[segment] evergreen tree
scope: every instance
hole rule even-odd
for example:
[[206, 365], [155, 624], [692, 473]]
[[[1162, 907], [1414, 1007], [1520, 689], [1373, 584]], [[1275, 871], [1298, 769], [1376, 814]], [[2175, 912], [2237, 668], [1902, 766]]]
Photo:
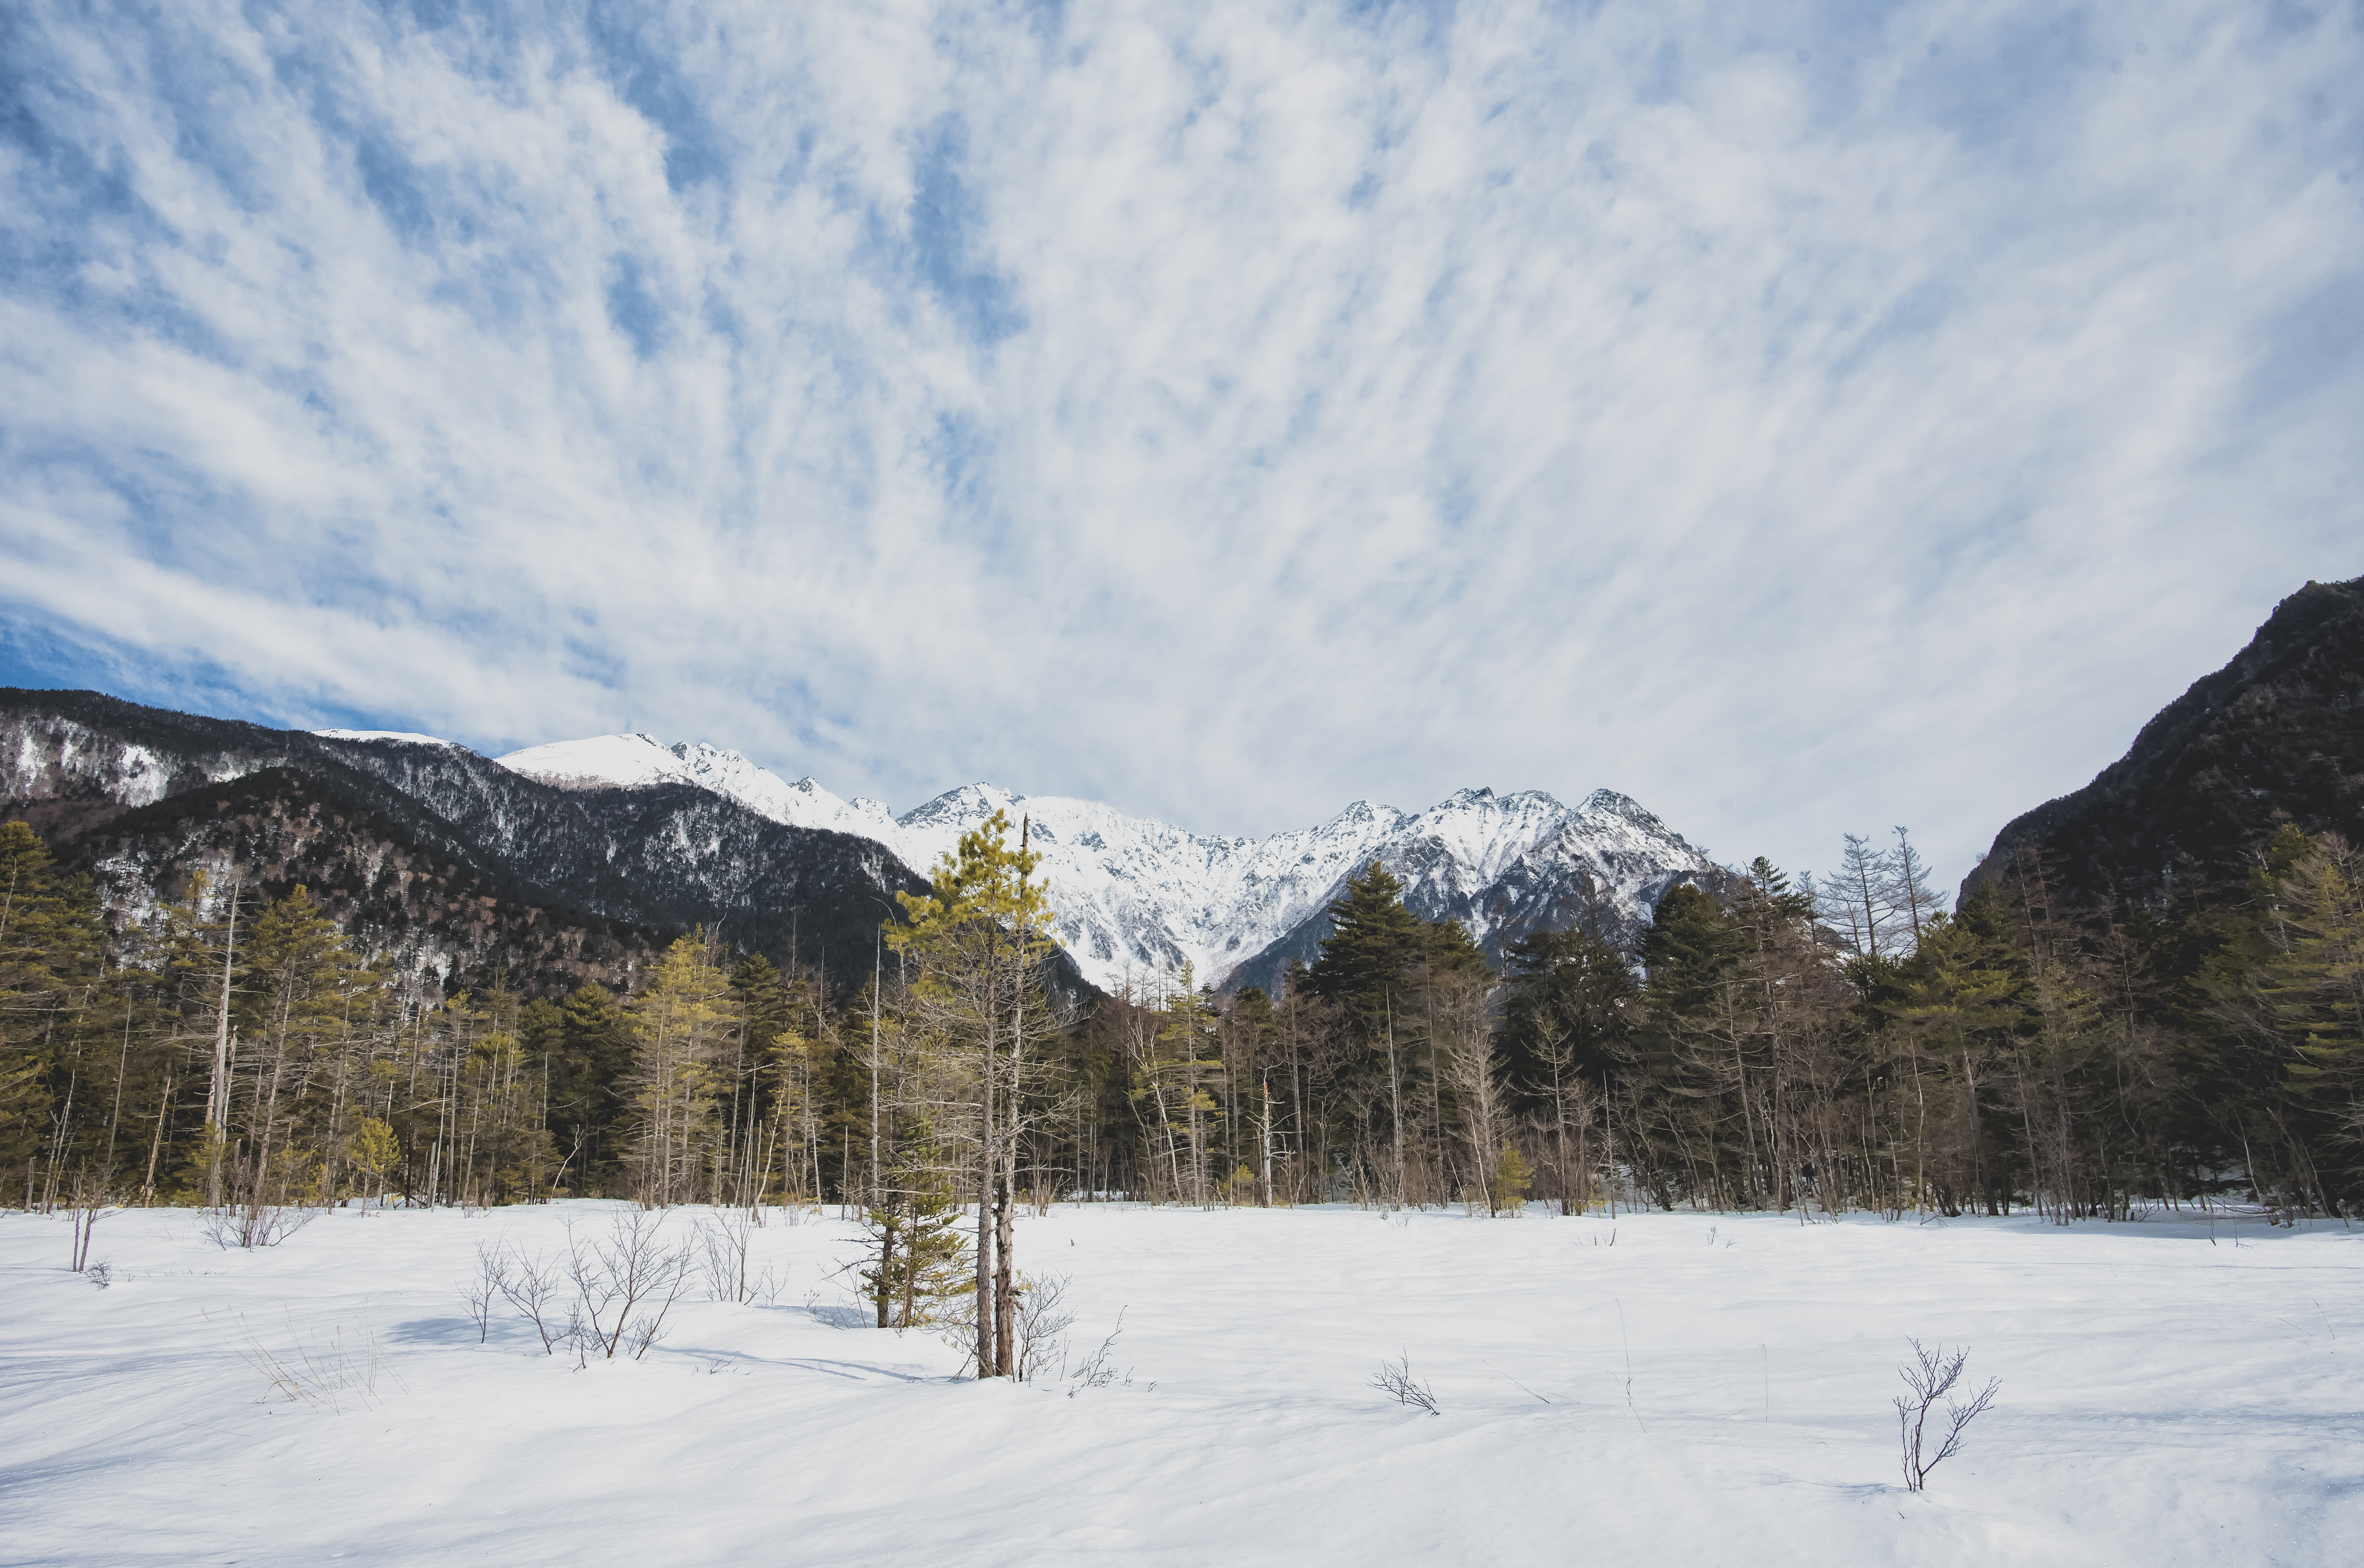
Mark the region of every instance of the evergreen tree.
[[567, 1049], [565, 1011], [557, 1002], [535, 996], [518, 1008], [515, 1031], [529, 1071], [538, 1079], [542, 1125], [559, 1159], [552, 1178], [553, 1191], [568, 1186], [578, 1193], [584, 1190], [583, 1132], [580, 1116], [569, 1118], [567, 1101], [575, 1089]]
[[1744, 950], [1744, 933], [1708, 894], [1687, 882], [1672, 887], [1660, 898], [1642, 945], [1653, 1003], [1677, 1014], [1694, 1012], [1709, 1005], [1718, 988], [1731, 977]]
[[1627, 1042], [1640, 990], [1624, 956], [1580, 928], [1564, 931], [1539, 931], [1512, 940], [1505, 949], [1510, 989], [1501, 1023], [1509, 1070], [1534, 1103], [1555, 1078], [1574, 1072], [1601, 1080], [1630, 1062]]
[[1523, 1208], [1533, 1184], [1532, 1170], [1524, 1157], [1514, 1145], [1505, 1144], [1490, 1176], [1488, 1191], [1490, 1214], [1499, 1215], [1506, 1210], [1516, 1214]]
[[[1990, 895], [1968, 920], [1954, 921], [1941, 913], [1926, 918], [1912, 955], [1890, 968], [1879, 1006], [1895, 1027], [1891, 1038], [1909, 1053], [1903, 1066], [1923, 1116], [1931, 1086], [1953, 1102], [1940, 1109], [1941, 1126], [1957, 1106], [1962, 1118], [1973, 1187], [1990, 1214], [2000, 1214], [2004, 1198], [1986, 1128], [1982, 1098], [1994, 1093], [1993, 1078], [2012, 1058], [2024, 1018], [2025, 970], [1998, 936], [1993, 900]], [[1954, 1182], [1940, 1181], [1936, 1203], [1942, 1212], [1957, 1212]], [[1921, 1150], [1932, 1147], [1926, 1120], [1915, 1130]], [[1935, 1058], [1924, 1077], [1924, 1059]]]
[[1444, 943], [1401, 903], [1402, 884], [1376, 860], [1351, 882], [1344, 895], [1328, 907], [1331, 933], [1322, 940], [1321, 956], [1305, 973], [1310, 994], [1344, 1005], [1369, 1034], [1377, 1032], [1395, 998], [1408, 992], [1407, 975]]
[[872, 1240], [873, 1252], [859, 1275], [880, 1328], [921, 1326], [939, 1320], [947, 1307], [968, 1292], [975, 1279], [968, 1244], [961, 1230], [962, 1218], [943, 1154], [924, 1115], [898, 1118], [891, 1157], [874, 1200], [865, 1207], [864, 1224]]
[[560, 1052], [551, 1063], [549, 1125], [563, 1157], [573, 1158], [578, 1192], [611, 1191], [620, 1180], [625, 1141], [621, 1133], [630, 1105], [630, 1073], [634, 1049], [631, 1021], [610, 991], [588, 982], [567, 995], [559, 1006], [562, 1025]]
[[1158, 1053], [1144, 1069], [1143, 1086], [1159, 1108], [1176, 1173], [1177, 1200], [1204, 1206], [1210, 1199], [1209, 1153], [1221, 1107], [1208, 1089], [1222, 1064], [1217, 1053], [1217, 1011], [1212, 995], [1197, 988], [1192, 966], [1186, 961], [1175, 989], [1165, 999], [1165, 1026], [1157, 1032]]
[[[61, 878], [46, 846], [28, 825], [0, 823], [0, 1161], [23, 1170], [27, 1207], [33, 1205], [38, 1187], [55, 1187], [65, 1161], [65, 1111], [79, 1083], [76, 1065], [100, 995], [104, 929], [88, 878]], [[37, 1168], [46, 1152], [51, 1175], [47, 1184], [37, 1184]]]
[[1597, 1126], [1609, 1103], [1611, 1078], [1635, 1062], [1631, 1041], [1641, 993], [1624, 956], [1584, 929], [1560, 932], [1541, 931], [1515, 940], [1505, 950], [1510, 986], [1500, 1029], [1506, 1075], [1513, 1099], [1536, 1121], [1548, 1129], [1554, 1182], [1563, 1214], [1590, 1203]]
[[[2269, 919], [2274, 944], [2250, 972], [2258, 1018], [2282, 1047], [2292, 1122], [2314, 1122], [2325, 1129], [2312, 1140], [2330, 1149], [2354, 1147], [2364, 1135], [2364, 857], [2336, 833], [2315, 840], [2276, 882]], [[2309, 1168], [2313, 1195], [2325, 1208], [2333, 1207], [2319, 1170]]]
[[284, 1204], [332, 1196], [336, 1178], [328, 1158], [341, 1130], [332, 1118], [342, 1107], [342, 1095], [322, 1100], [307, 1093], [315, 1084], [350, 1084], [355, 1056], [367, 1049], [383, 995], [383, 984], [300, 885], [258, 912], [242, 938], [241, 985], [234, 1010], [233, 1095], [224, 1113], [238, 1196], [247, 1203]]
[[731, 1188], [738, 1201], [750, 1206], [761, 1202], [774, 1157], [778, 1153], [778, 1094], [766, 1096], [766, 1086], [777, 1088], [778, 1075], [765, 1070], [777, 1062], [777, 1044], [791, 1033], [797, 1002], [775, 964], [762, 954], [745, 957], [730, 973], [730, 986], [742, 1025], [734, 1045], [727, 1119]]

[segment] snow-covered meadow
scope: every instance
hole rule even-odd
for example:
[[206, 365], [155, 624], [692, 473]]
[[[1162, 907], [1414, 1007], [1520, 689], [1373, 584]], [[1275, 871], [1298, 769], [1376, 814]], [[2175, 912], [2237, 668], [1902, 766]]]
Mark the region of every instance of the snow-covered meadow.
[[[860, 1327], [847, 1274], [858, 1231], [833, 1218], [767, 1225], [753, 1244], [778, 1293], [748, 1305], [686, 1297], [642, 1362], [546, 1357], [530, 1327], [497, 1318], [485, 1344], [463, 1296], [482, 1242], [547, 1251], [623, 1207], [578, 1203], [474, 1213], [337, 1211], [268, 1251], [221, 1251], [186, 1210], [115, 1214], [95, 1231], [110, 1287], [69, 1273], [66, 1218], [0, 1215], [0, 1560], [11, 1563], [743, 1563], [1297, 1562], [2342, 1563], [2364, 1545], [2364, 1230], [2182, 1217], [2059, 1229], [2031, 1220], [1812, 1224], [1767, 1216], [1473, 1217], [1338, 1208], [1196, 1211], [1084, 1205], [1020, 1221], [1020, 1262], [1071, 1277], [1071, 1361], [1090, 1355], [1123, 1315], [1108, 1386], [957, 1381], [960, 1356], [931, 1337]], [[1901, 1484], [1892, 1397], [1908, 1336], [1971, 1347], [1970, 1380], [2002, 1379], [2000, 1400], [1918, 1496]], [[348, 1372], [339, 1407], [282, 1396], [254, 1361]], [[1399, 1407], [1367, 1381], [1399, 1353], [1434, 1391], [1440, 1416]]]

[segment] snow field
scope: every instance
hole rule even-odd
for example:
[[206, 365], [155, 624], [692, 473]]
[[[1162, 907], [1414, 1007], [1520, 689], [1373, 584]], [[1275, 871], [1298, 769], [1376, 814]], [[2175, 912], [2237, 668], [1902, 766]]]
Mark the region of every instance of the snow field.
[[[12, 1563], [1451, 1562], [2335, 1563], [2356, 1561], [2364, 1517], [2364, 1230], [2167, 1219], [2062, 1229], [2028, 1220], [1812, 1224], [1770, 1216], [1384, 1214], [1350, 1208], [1199, 1211], [1078, 1205], [1020, 1221], [1021, 1265], [1071, 1275], [1071, 1360], [1086, 1358], [1124, 1314], [1110, 1361], [1133, 1381], [1101, 1388], [953, 1381], [961, 1358], [931, 1337], [861, 1328], [847, 1273], [859, 1233], [842, 1220], [773, 1221], [754, 1237], [755, 1262], [783, 1283], [773, 1305], [686, 1299], [647, 1359], [576, 1368], [510, 1321], [482, 1344], [461, 1294], [482, 1241], [553, 1252], [568, 1224], [603, 1229], [621, 1205], [576, 1203], [484, 1212], [335, 1212], [266, 1251], [218, 1251], [186, 1210], [121, 1213], [101, 1222], [92, 1253], [114, 1270], [105, 1291], [69, 1273], [66, 1219], [0, 1215], [0, 1557]], [[1919, 1496], [1901, 1485], [1891, 1399], [1908, 1336], [1971, 1347], [1970, 1380], [2002, 1379], [2001, 1400]], [[374, 1338], [377, 1395], [332, 1410], [280, 1397], [241, 1347], [366, 1372]], [[1367, 1384], [1399, 1351], [1435, 1392], [1442, 1416], [1403, 1409]], [[692, 1208], [664, 1221], [685, 1236], [704, 1216]]]

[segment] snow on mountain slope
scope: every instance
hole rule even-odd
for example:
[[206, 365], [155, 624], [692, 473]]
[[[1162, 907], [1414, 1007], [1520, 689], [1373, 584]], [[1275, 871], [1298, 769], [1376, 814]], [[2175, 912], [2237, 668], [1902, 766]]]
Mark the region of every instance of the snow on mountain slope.
[[454, 747], [456, 743], [436, 737], [412, 732], [338, 728], [315, 729], [311, 733], [326, 739], [362, 741], [390, 741], [418, 745], [447, 748]]
[[129, 742], [96, 726], [41, 707], [42, 694], [25, 694], [30, 700], [17, 711], [0, 716], [0, 800], [32, 801], [62, 796], [99, 797], [133, 807], [151, 806], [178, 789], [229, 781], [269, 762], [225, 745], [182, 752], [170, 747]]
[[558, 787], [582, 789], [634, 788], [666, 783], [701, 784], [680, 757], [646, 734], [634, 733], [590, 738], [536, 746], [494, 759], [505, 768]]
[[1202, 982], [1272, 984], [1288, 956], [1312, 957], [1327, 930], [1325, 908], [1376, 858], [1404, 882], [1406, 904], [1426, 918], [1460, 920], [1489, 949], [1529, 929], [1589, 922], [1611, 939], [1630, 932], [1678, 879], [1716, 876], [1720, 869], [1629, 798], [1602, 790], [1574, 809], [1539, 791], [1498, 797], [1491, 790], [1466, 790], [1417, 815], [1358, 801], [1324, 824], [1257, 840], [1199, 836], [1083, 800], [1013, 795], [978, 784], [942, 795], [900, 818], [899, 854], [920, 871], [996, 807], [1031, 817], [1063, 946], [1092, 982], [1110, 990], [1127, 980], [1152, 985], [1188, 961]]
[[697, 742], [666, 747], [643, 734], [552, 743], [496, 759], [513, 770], [566, 788], [630, 788], [679, 781], [727, 796], [775, 821], [855, 834], [882, 843], [922, 874], [997, 809], [1030, 821], [1056, 917], [1056, 936], [1088, 980], [1104, 988], [1154, 985], [1189, 962], [1199, 981], [1221, 983], [1235, 974], [1267, 985], [1287, 958], [1317, 951], [1325, 906], [1375, 858], [1405, 881], [1407, 904], [1428, 918], [1458, 918], [1489, 949], [1525, 930], [1589, 922], [1608, 936], [1629, 931], [1677, 879], [1716, 874], [1717, 867], [1628, 797], [1600, 790], [1573, 809], [1547, 794], [1466, 790], [1418, 814], [1358, 801], [1324, 824], [1258, 840], [1195, 834], [1087, 800], [1015, 795], [983, 782], [957, 787], [897, 818], [875, 800], [843, 801], [808, 778], [790, 784], [737, 753]]
[[887, 807], [871, 799], [842, 800], [808, 778], [791, 784], [737, 753], [704, 743], [683, 743], [668, 748], [645, 734], [627, 734], [544, 744], [494, 759], [501, 765], [547, 784], [568, 789], [635, 788], [667, 783], [686, 783], [735, 800], [759, 815], [783, 824], [847, 832], [893, 845], [894, 819]]
[[843, 801], [807, 776], [791, 784], [734, 752], [697, 742], [671, 748], [693, 782], [732, 798], [759, 814], [784, 824], [836, 830], [888, 842], [896, 822], [885, 805], [866, 798]]

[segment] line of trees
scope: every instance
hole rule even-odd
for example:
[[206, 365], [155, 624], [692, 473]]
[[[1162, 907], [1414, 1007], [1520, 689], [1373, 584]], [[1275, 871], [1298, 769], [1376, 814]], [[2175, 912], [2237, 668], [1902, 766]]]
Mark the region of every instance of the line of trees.
[[998, 818], [968, 837], [884, 931], [870, 975], [829, 977], [686, 934], [630, 995], [413, 996], [368, 962], [300, 891], [271, 903], [198, 879], [142, 917], [110, 929], [87, 882], [62, 879], [29, 828], [0, 826], [0, 1171], [12, 1201], [297, 1205], [356, 1197], [485, 1205], [591, 1195], [743, 1206], [836, 1201], [866, 1216], [877, 1244], [863, 1280], [883, 1325], [971, 1311], [980, 1372], [1011, 1365], [1024, 1287], [1011, 1251], [1016, 1210], [1075, 1193], [1201, 1205], [1342, 1201], [1515, 1209], [1538, 1197], [1567, 1213], [1603, 1205], [2123, 1218], [2146, 1205], [2251, 1195], [2284, 1213], [2350, 1213], [2364, 1184], [2364, 863], [2344, 840], [2282, 829], [2238, 899], [2121, 917], [2062, 906], [2051, 868], [2028, 856], [1946, 914], [1911, 844], [1848, 840], [1838, 875], [1794, 883], [1761, 860], [1730, 890], [1674, 887], [1634, 941], [1607, 928], [1537, 933], [1510, 943], [1497, 970], [1459, 926], [1414, 917], [1383, 866], [1369, 866], [1338, 900], [1320, 960], [1293, 967], [1277, 991], [1216, 995], [1186, 970], [1064, 1011], [1045, 983], [1050, 915], [1021, 825]]

